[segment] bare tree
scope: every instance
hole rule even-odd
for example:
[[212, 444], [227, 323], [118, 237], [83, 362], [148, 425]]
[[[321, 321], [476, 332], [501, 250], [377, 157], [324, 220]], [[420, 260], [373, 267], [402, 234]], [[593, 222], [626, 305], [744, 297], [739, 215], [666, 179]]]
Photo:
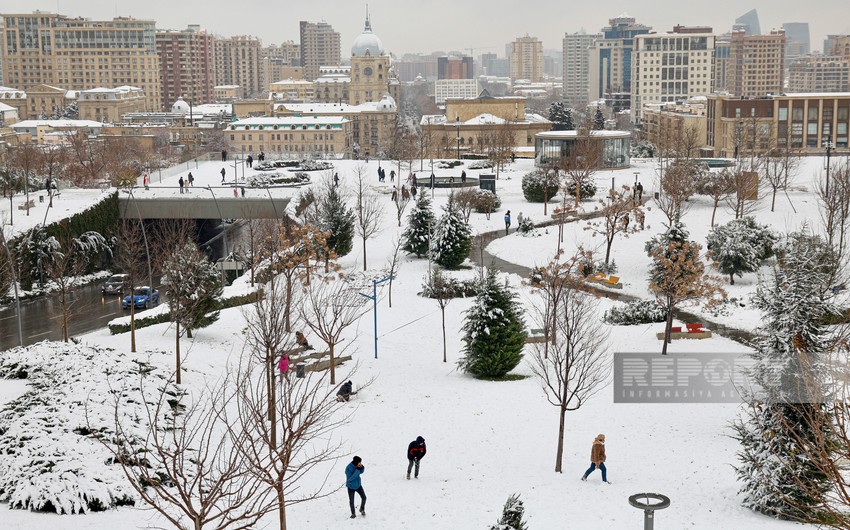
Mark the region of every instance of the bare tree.
[[759, 206], [759, 178], [758, 167], [747, 163], [739, 161], [733, 169], [732, 167], [729, 175], [732, 191], [727, 200], [728, 206], [733, 209], [735, 215], [735, 219], [739, 219], [751, 214], [757, 210]]
[[834, 247], [840, 258], [844, 257], [846, 243], [846, 237], [850, 221], [850, 165], [844, 163], [836, 165], [830, 173], [830, 183], [827, 189], [825, 178], [819, 178], [815, 185], [825, 232], [829, 243]]
[[717, 172], [708, 171], [703, 178], [697, 182], [697, 193], [709, 196], [712, 201], [712, 209], [711, 226], [714, 227], [716, 212], [718, 207], [721, 202], [725, 202], [733, 191], [733, 180], [730, 173], [727, 169]]
[[[65, 168], [68, 160], [67, 152], [64, 148], [56, 146], [43, 146], [39, 152], [38, 164], [40, 173], [51, 182], [54, 182]], [[53, 193], [48, 189], [48, 196], [49, 200], [48, 207], [53, 207]]]
[[771, 208], [772, 213], [775, 208], [775, 203], [777, 192], [781, 189], [786, 191], [789, 184], [793, 179], [796, 174], [800, 164], [800, 158], [787, 147], [775, 146], [762, 155], [759, 165], [762, 170], [762, 174], [766, 183], [772, 189]]
[[335, 369], [337, 348], [342, 338], [342, 333], [363, 315], [365, 299], [346, 282], [339, 280], [326, 280], [315, 282], [304, 290], [303, 301], [300, 305], [300, 316], [305, 325], [327, 346], [328, 350], [330, 369], [330, 381], [332, 385], [336, 384]]
[[[333, 439], [334, 430], [348, 422], [350, 414], [339, 410], [342, 405], [334, 396], [340, 386], [328, 383], [329, 371], [307, 371], [304, 378], [285, 376], [280, 378], [280, 397], [272, 401], [275, 419], [269, 421], [267, 413], [267, 389], [260, 373], [266, 369], [249, 364], [239, 372], [237, 410], [234, 420], [228, 422], [232, 438], [239, 440], [239, 449], [252, 475], [274, 493], [272, 507], [277, 512], [279, 530], [287, 530], [287, 507], [324, 497], [339, 489], [327, 473], [320, 482], [307, 486], [304, 479], [320, 465], [336, 459], [340, 454], [340, 444]], [[279, 426], [282, 433], [279, 442], [275, 432]], [[345, 380], [351, 377], [352, 372], [346, 375]], [[262, 352], [253, 352], [255, 357]]]
[[[115, 269], [127, 275], [124, 286], [129, 291], [131, 298], [137, 287], [144, 284], [149, 272], [149, 257], [146, 251], [147, 247], [141, 225], [141, 221], [128, 219], [119, 223], [114, 240], [115, 244], [113, 255], [113, 264]], [[130, 303], [130, 326], [131, 352], [136, 352], [135, 315], [135, 303]]]
[[[114, 420], [114, 433], [105, 433], [97, 438], [113, 456], [113, 461], [119, 464], [130, 485], [145, 504], [157, 512], [175, 528], [182, 530], [212, 528], [219, 530], [247, 530], [253, 528], [269, 510], [269, 490], [251, 471], [246, 458], [240, 449], [249, 433], [230, 428], [225, 421], [221, 411], [227, 408], [234, 397], [225, 391], [226, 382], [210, 390], [203, 390], [191, 400], [169, 383], [150, 394], [142, 376], [139, 387], [140, 396], [123, 389], [115, 389]], [[130, 399], [141, 400], [144, 414], [143, 418], [130, 418], [123, 414], [123, 401]], [[129, 422], [144, 422], [147, 430], [145, 438], [140, 440]]]
[[453, 199], [459, 210], [467, 222], [469, 221], [472, 211], [475, 207], [478, 199], [477, 189], [462, 189], [452, 193]]
[[29, 191], [30, 180], [36, 177], [35, 173], [39, 165], [40, 152], [37, 147], [31, 144], [24, 144], [14, 148], [13, 160], [15, 165], [20, 171], [23, 177], [22, 181], [24, 186], [26, 215], [29, 216], [30, 212]]
[[367, 261], [366, 244], [368, 239], [378, 233], [381, 229], [381, 223], [384, 213], [384, 209], [379, 203], [378, 197], [374, 194], [368, 192], [365, 181], [366, 165], [360, 165], [355, 170], [357, 188], [355, 189], [356, 211], [357, 217], [356, 230], [358, 234], [362, 239], [363, 251], [363, 270], [367, 271]]
[[565, 260], [561, 259], [563, 253], [559, 252], [544, 266], [535, 268], [532, 272], [530, 283], [532, 287], [542, 294], [543, 300], [543, 310], [540, 315], [543, 322], [543, 330], [546, 340], [543, 347], [544, 358], [548, 358], [548, 344], [557, 341], [557, 326], [555, 321], [560, 310], [559, 306], [563, 303], [565, 290], [578, 288], [584, 283], [580, 275], [579, 267], [584, 251], [580, 249], [575, 255]]
[[451, 301], [457, 295], [454, 281], [440, 270], [430, 270], [427, 277], [427, 281], [423, 287], [425, 295], [437, 301], [439, 307], [441, 312], [441, 324], [443, 348], [443, 362], [447, 362], [446, 332], [445, 323], [445, 310], [447, 306]]
[[400, 266], [401, 252], [403, 244], [403, 239], [397, 235], [393, 243], [392, 250], [387, 262], [387, 274], [389, 278], [388, 285], [388, 304], [391, 309], [392, 306], [392, 288], [393, 282]]
[[[557, 337], [550, 344], [536, 345], [531, 361], [531, 369], [540, 381], [548, 401], [559, 409], [559, 423], [555, 467], [555, 472], [562, 473], [566, 413], [578, 409], [603, 387], [609, 372], [610, 362], [606, 347], [608, 336], [598, 310], [598, 302], [590, 295], [580, 292], [565, 281], [557, 311], [551, 320]], [[546, 323], [546, 311], [541, 311]]]
[[639, 216], [642, 212], [642, 208], [634, 198], [631, 189], [628, 185], [624, 185], [620, 190], [609, 190], [608, 199], [599, 199], [599, 207], [600, 217], [588, 221], [586, 229], [603, 236], [606, 242], [605, 265], [609, 264], [610, 253], [613, 242], [617, 235], [633, 233], [639, 230], [638, 223], [630, 224], [630, 215]]
[[581, 204], [581, 187], [592, 181], [596, 172], [600, 165], [602, 157], [601, 142], [595, 141], [592, 137], [592, 120], [588, 117], [578, 126], [575, 146], [566, 157], [559, 162], [565, 173], [567, 187], [574, 187], [575, 202], [577, 207]]
[[698, 162], [692, 160], [677, 158], [670, 163], [660, 182], [661, 191], [656, 201], [657, 206], [666, 215], [669, 224], [675, 219], [681, 219], [688, 210], [690, 205], [689, 200], [696, 191], [700, 175], [703, 169]]

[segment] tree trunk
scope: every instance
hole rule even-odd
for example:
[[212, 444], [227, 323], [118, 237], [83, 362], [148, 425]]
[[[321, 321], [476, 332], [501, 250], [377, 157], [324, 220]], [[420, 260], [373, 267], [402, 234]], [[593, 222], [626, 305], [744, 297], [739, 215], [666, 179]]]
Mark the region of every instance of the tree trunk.
[[66, 298], [67, 293], [65, 288], [62, 288], [61, 303], [63, 317], [62, 332], [63, 342], [69, 342], [68, 331], [68, 314]]
[[[176, 345], [176, 384], [181, 384], [181, 368], [180, 345], [180, 327], [179, 320], [176, 320], [176, 331], [175, 335]], [[132, 304], [132, 298], [131, 301]]]
[[[135, 323], [135, 304], [131, 302], [130, 306], [131, 310], [131, 352], [135, 353], [136, 351]], [[131, 289], [131, 294], [133, 291]], [[132, 300], [132, 293], [131, 298]]]
[[441, 318], [442, 330], [443, 352], [443, 363], [447, 362], [446, 334], [445, 325], [445, 308], [441, 306]]
[[362, 239], [363, 239], [363, 270], [366, 271], [367, 269], [366, 245], [366, 243], [367, 237], [366, 239], [365, 235]]
[[605, 260], [604, 262], [606, 267], [606, 269], [609, 263], [610, 254], [613, 241], [613, 233], [611, 236], [606, 238], [606, 251]]
[[289, 277], [286, 278], [285, 294], [284, 317], [285, 330], [287, 333], [291, 333], [291, 312], [292, 290], [292, 279]]
[[330, 340], [328, 345], [329, 349], [329, 359], [330, 363], [329, 367], [330, 371], [330, 384], [335, 385], [335, 369], [334, 346], [334, 340]]
[[566, 407], [562, 404], [560, 408], [559, 431], [557, 445], [555, 471], [558, 473], [562, 473], [562, 464], [564, 444], [565, 424]]
[[187, 338], [191, 339], [192, 337], [193, 339], [192, 330], [192, 329], [188, 327], [186, 328]]
[[771, 204], [771, 212], [774, 212], [775, 205], [775, 201], [776, 195], [778, 190], [777, 187], [773, 187], [772, 201]]
[[390, 309], [392, 306], [392, 273], [389, 281], [388, 300], [388, 305]]
[[270, 439], [272, 448], [277, 448], [277, 431], [275, 377], [274, 369], [275, 365], [275, 357], [274, 352], [268, 352], [271, 363], [267, 363], [267, 374], [269, 385], [269, 410], [270, 432]]
[[732, 273], [730, 273], [730, 284], [733, 285], [735, 284], [734, 279], [734, 274]]
[[662, 349], [662, 355], [667, 355], [667, 346], [669, 342], [671, 342], [672, 325], [673, 317], [673, 309], [671, 305], [667, 312], [667, 318], [665, 326], [664, 339]]
[[281, 488], [277, 490], [278, 505], [279, 525], [279, 530], [286, 530], [287, 527], [286, 520], [285, 500], [281, 484]]
[[718, 202], [720, 201], [715, 200], [712, 212], [711, 223], [711, 227], [714, 227], [715, 221], [715, 216], [718, 206]]

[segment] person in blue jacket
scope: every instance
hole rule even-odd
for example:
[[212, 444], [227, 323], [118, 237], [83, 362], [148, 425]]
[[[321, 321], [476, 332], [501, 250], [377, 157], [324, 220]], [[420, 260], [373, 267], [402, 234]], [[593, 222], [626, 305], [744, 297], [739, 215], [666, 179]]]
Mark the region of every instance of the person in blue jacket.
[[362, 459], [358, 456], [354, 456], [351, 463], [348, 464], [345, 470], [346, 480], [346, 486], [348, 494], [351, 514], [350, 518], [356, 518], [354, 500], [355, 493], [359, 494], [361, 499], [360, 510], [360, 515], [365, 516], [365, 511], [366, 495], [361, 483], [361, 475], [365, 472], [365, 468], [362, 463]]

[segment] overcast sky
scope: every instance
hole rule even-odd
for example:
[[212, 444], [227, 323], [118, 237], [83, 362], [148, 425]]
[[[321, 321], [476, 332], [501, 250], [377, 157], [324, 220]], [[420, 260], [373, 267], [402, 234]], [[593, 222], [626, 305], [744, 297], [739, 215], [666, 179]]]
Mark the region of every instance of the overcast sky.
[[[812, 36], [812, 50], [821, 50], [824, 35], [835, 33], [850, 33], [850, 2], [846, 0], [711, 0], [699, 3], [679, 0], [648, 0], [641, 2], [618, 0], [371, 0], [369, 4], [375, 33], [382, 39], [385, 49], [391, 53], [445, 51], [476, 47], [475, 55], [493, 51], [503, 56], [505, 43], [527, 33], [542, 40], [545, 48], [560, 48], [564, 32], [596, 32], [612, 18], [626, 12], [658, 31], [669, 31], [674, 24], [712, 26], [718, 34], [728, 31], [737, 17], [752, 8], [758, 8], [763, 33], [786, 22], [809, 22]], [[95, 19], [111, 18], [117, 15], [156, 19], [158, 28], [183, 29], [189, 24], [199, 24], [211, 32], [227, 36], [244, 34], [257, 35], [266, 44], [299, 39], [298, 22], [325, 20], [342, 34], [343, 57], [347, 56], [352, 40], [362, 31], [366, 3], [346, 0], [0, 0], [0, 10], [5, 13], [18, 12], [29, 13], [36, 9]]]

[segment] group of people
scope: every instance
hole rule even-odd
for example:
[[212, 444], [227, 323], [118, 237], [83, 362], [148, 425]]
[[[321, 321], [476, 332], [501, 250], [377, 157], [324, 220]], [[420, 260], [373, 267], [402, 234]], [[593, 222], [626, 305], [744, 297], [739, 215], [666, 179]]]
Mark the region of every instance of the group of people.
[[[191, 172], [189, 172], [185, 181], [181, 175], [178, 182], [180, 195], [184, 193], [184, 191], [189, 192], [188, 187], [194, 187], [194, 178]], [[146, 183], [145, 187], [148, 189], [148, 185]]]
[[[377, 168], [378, 180], [380, 182], [385, 182], [386, 178], [386, 171], [379, 165], [378, 170]], [[390, 170], [390, 181], [393, 182], [395, 178], [396, 174], [394, 170]]]
[[[408, 201], [411, 197], [411, 193], [412, 193], [414, 200], [417, 192], [415, 187], [408, 191], [404, 184], [401, 189], [401, 199], [404, 201]], [[398, 190], [394, 188], [391, 195], [391, 200], [396, 203], [399, 197]]]
[[[346, 486], [349, 500], [350, 514], [350, 518], [356, 518], [355, 505], [355, 494], [359, 495], [360, 499], [360, 512], [361, 516], [365, 516], [366, 495], [362, 485], [361, 475], [365, 472], [365, 467], [360, 456], [354, 456], [352, 460], [345, 468]], [[420, 468], [420, 462], [425, 457], [427, 450], [425, 439], [421, 436], [419, 436], [408, 445], [406, 456], [408, 460], [406, 479], [410, 480], [411, 471], [414, 470], [414, 478], [418, 479]]]

